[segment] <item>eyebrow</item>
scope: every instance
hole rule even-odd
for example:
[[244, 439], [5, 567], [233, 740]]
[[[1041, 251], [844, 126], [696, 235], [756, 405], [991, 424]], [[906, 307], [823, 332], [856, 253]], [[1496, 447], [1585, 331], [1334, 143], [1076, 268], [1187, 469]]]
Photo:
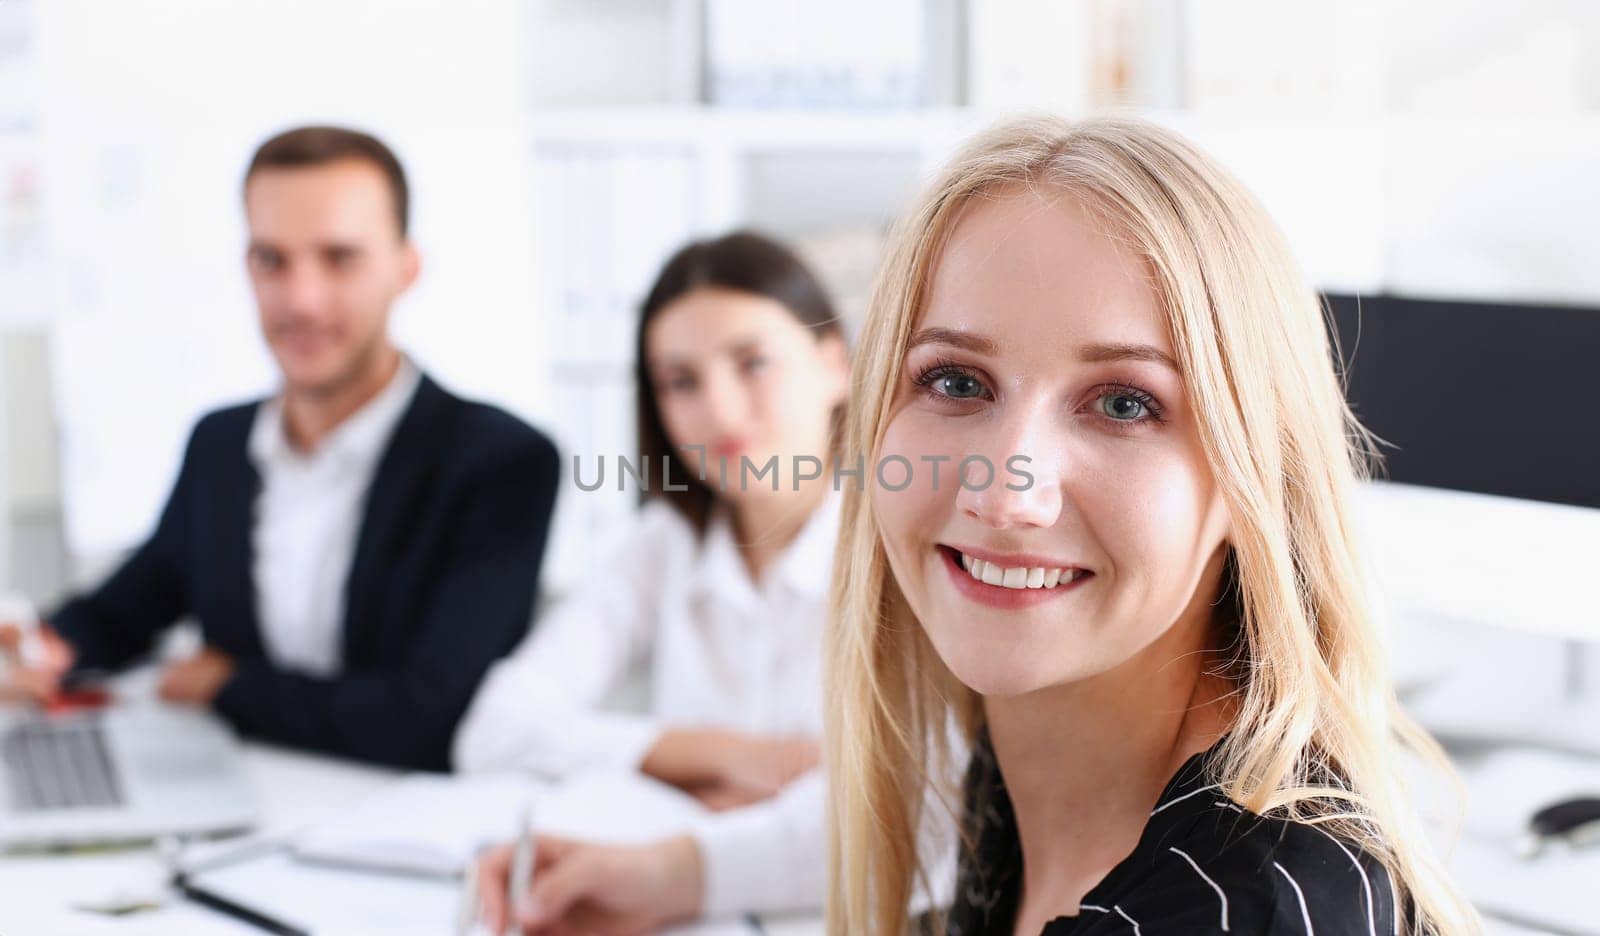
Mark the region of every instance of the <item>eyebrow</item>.
[[[761, 336], [754, 335], [736, 338], [713, 349], [713, 353], [738, 354], [758, 349], [761, 343]], [[669, 354], [654, 355], [649, 358], [650, 366], [660, 368], [689, 366], [694, 360], [683, 355]]]
[[956, 329], [941, 327], [928, 327], [919, 331], [912, 336], [908, 345], [908, 349], [931, 343], [951, 345], [974, 353], [992, 356], [998, 354], [998, 347], [991, 339]]
[[[366, 246], [358, 241], [352, 241], [330, 240], [316, 243], [309, 248], [318, 253], [345, 253], [354, 254], [366, 252]], [[247, 245], [247, 249], [252, 252], [269, 252], [281, 254], [291, 252], [279, 244], [271, 241], [261, 240], [250, 240]]]
[[[1179, 373], [1178, 365], [1168, 353], [1152, 345], [1127, 343], [1098, 343], [1081, 347], [1078, 351], [1078, 358], [1089, 363], [1100, 363], [1126, 361], [1139, 361], [1161, 364]], [[989, 338], [961, 330], [942, 327], [927, 327], [915, 333], [908, 344], [908, 350], [924, 344], [946, 344], [979, 354], [994, 356], [998, 354], [998, 345]]]
[[1141, 361], [1162, 364], [1176, 372], [1180, 371], [1177, 364], [1169, 354], [1154, 346], [1143, 344], [1131, 344], [1105, 343], [1085, 346], [1079, 349], [1079, 357], [1086, 362], [1097, 363], [1121, 361]]

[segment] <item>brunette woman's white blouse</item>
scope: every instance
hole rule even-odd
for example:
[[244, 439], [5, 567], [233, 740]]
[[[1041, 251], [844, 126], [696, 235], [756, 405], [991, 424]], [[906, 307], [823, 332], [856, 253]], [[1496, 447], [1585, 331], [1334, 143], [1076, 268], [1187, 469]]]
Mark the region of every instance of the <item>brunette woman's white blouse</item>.
[[[461, 771], [523, 769], [554, 777], [592, 768], [636, 769], [667, 728], [720, 726], [770, 736], [804, 734], [821, 740], [821, 647], [830, 573], [842, 496], [830, 491], [788, 547], [767, 567], [759, 584], [750, 580], [725, 511], [715, 510], [699, 543], [687, 521], [660, 499], [646, 503], [629, 534], [595, 563], [573, 594], [544, 615], [516, 651], [491, 669], [456, 733], [452, 757]], [[710, 817], [695, 833], [705, 868], [706, 916], [820, 908], [825, 887], [824, 782], [818, 770], [795, 781], [774, 799]], [[642, 666], [648, 677], [648, 701], [643, 714], [604, 708], [603, 703]]]

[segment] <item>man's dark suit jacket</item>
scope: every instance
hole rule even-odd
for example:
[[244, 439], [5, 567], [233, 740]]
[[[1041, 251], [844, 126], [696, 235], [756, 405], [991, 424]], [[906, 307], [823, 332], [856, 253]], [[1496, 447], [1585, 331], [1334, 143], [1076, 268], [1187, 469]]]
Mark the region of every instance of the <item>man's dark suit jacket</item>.
[[251, 551], [252, 517], [260, 480], [246, 450], [258, 403], [221, 410], [201, 418], [189, 441], [180, 474], [153, 535], [98, 590], [70, 601], [48, 619], [77, 650], [76, 670], [116, 668], [148, 653], [157, 634], [186, 615], [198, 618], [205, 641], [233, 657], [237, 667], [212, 704], [243, 733], [279, 743], [416, 769], [447, 769], [450, 738], [487, 667], [514, 647], [528, 628], [559, 476], [559, 457], [548, 438], [502, 410], [454, 397], [425, 376], [387, 445], [371, 483], [344, 596], [342, 670], [335, 678], [316, 678], [279, 669], [266, 657], [256, 613]]

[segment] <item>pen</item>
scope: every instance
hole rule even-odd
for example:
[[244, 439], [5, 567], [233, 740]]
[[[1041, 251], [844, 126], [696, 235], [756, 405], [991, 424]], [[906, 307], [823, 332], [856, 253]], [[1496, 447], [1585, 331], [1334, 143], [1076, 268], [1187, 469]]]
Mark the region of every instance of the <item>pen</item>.
[[173, 886], [187, 899], [271, 933], [281, 936], [310, 936], [309, 932], [256, 911], [189, 882], [186, 875], [178, 874], [173, 879]]
[[518, 834], [508, 881], [507, 900], [507, 916], [514, 917], [525, 899], [531, 886], [535, 861], [535, 841], [532, 827], [531, 804], [524, 807], [519, 818]]
[[480, 911], [478, 894], [479, 882], [479, 858], [475, 856], [467, 865], [464, 873], [458, 907], [455, 936], [468, 936], [476, 924]]
[[207, 889], [191, 883], [189, 874], [180, 864], [181, 843], [175, 836], [167, 835], [157, 839], [157, 851], [170, 876], [171, 886], [189, 900], [278, 936], [310, 936], [309, 931], [291, 925], [244, 906]]

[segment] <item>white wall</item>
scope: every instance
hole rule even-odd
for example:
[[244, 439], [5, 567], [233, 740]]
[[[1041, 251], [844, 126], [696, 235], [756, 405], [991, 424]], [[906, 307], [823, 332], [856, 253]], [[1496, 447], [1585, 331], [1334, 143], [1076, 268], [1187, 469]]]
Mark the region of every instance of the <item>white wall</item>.
[[1516, 3], [1466, 2], [1459, 0], [1408, 0], [1402, 3], [1383, 3], [1378, 23], [1386, 40], [1387, 105], [1396, 112], [1481, 113], [1487, 110], [1526, 114], [1545, 114], [1600, 110], [1600, 5], [1588, 0], [1520, 0]]
[[38, 9], [48, 227], [56, 275], [53, 363], [60, 414], [67, 532], [74, 549], [92, 554], [123, 547], [147, 530], [174, 474], [186, 431], [200, 411], [272, 389], [273, 372], [258, 337], [242, 264], [241, 172], [254, 146], [272, 132], [303, 122], [347, 122], [371, 130], [395, 147], [412, 177], [414, 234], [424, 255], [424, 277], [396, 311], [397, 337], [441, 380], [459, 391], [493, 400], [536, 422], [549, 412], [538, 381], [545, 339], [531, 299], [526, 140], [522, 130], [521, 13], [516, 1], [323, 3], [318, 0], [144, 0], [136, 4], [54, 0]]
[[[540, 232], [568, 230], [540, 208], [530, 127], [531, 105], [584, 106], [579, 121], [648, 151], [654, 126], [676, 147], [684, 134], [777, 135], [782, 144], [748, 140], [736, 162], [724, 152], [696, 167], [698, 212], [721, 223], [750, 219], [795, 234], [861, 198], [895, 190], [894, 166], [926, 168], [881, 141], [842, 147], [831, 135], [860, 133], [863, 120], [788, 121], [795, 114], [691, 114], [652, 106], [683, 101], [697, 38], [685, 34], [694, 0], [464, 0], [460, 2], [201, 0], [11, 0], [34, 13], [41, 122], [43, 224], [50, 265], [49, 312], [28, 319], [28, 328], [49, 330], [68, 542], [91, 558], [130, 545], [148, 528], [171, 480], [186, 430], [205, 408], [270, 391], [273, 374], [259, 341], [243, 271], [238, 178], [253, 146], [269, 133], [304, 120], [350, 121], [394, 143], [413, 176], [415, 234], [426, 256], [423, 280], [397, 311], [397, 333], [429, 369], [459, 390], [498, 402], [540, 425], [558, 426], [562, 396], [551, 388], [547, 331], [562, 320], [549, 292], [559, 270], [540, 269]], [[1508, 86], [1541, 89], [1534, 115], [1418, 117], [1476, 100], [1529, 47], [1600, 43], [1600, 5], [1561, 0], [1514, 5], [1427, 0], [1399, 6], [1356, 0], [1305, 18], [1281, 11], [1275, 22], [1308, 46], [1308, 75], [1346, 74], [1314, 101], [1341, 103], [1336, 114], [1278, 97], [1241, 110], [1209, 89], [1197, 112], [1167, 115], [1238, 172], [1280, 221], [1313, 281], [1321, 287], [1600, 304], [1600, 242], [1588, 234], [1600, 195], [1600, 58], [1556, 59]], [[1259, 19], [1264, 0], [1143, 0], [1148, 15]], [[1294, 54], [1255, 57], [1249, 43], [1236, 50], [1234, 84], [1251, 88], [1301, 64]], [[52, 447], [10, 452], [15, 475], [56, 474]], [[919, 126], [915, 114], [855, 115], [876, 127]], [[1228, 44], [1229, 29], [1183, 28], [1189, 42]], [[1187, 96], [1175, 66], [1162, 74], [1163, 103]], [[1578, 25], [1577, 39], [1548, 39], [1564, 22]], [[578, 140], [572, 147], [608, 158], [605, 146]], [[908, 131], [906, 154], [929, 149]], [[1155, 46], [1176, 43], [1172, 23]]]

